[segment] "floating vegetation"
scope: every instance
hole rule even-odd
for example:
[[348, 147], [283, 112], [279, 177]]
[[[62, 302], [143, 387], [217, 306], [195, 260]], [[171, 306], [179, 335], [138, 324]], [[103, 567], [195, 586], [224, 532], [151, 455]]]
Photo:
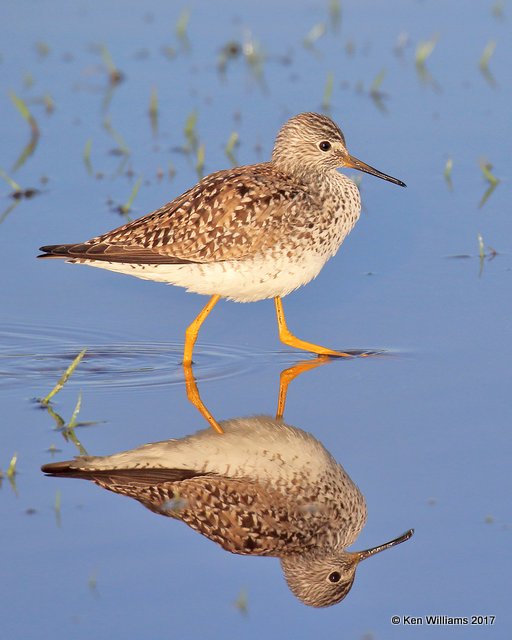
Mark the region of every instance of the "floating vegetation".
[[198, 115], [196, 111], [192, 111], [187, 117], [184, 128], [184, 134], [187, 142], [187, 146], [186, 151], [197, 150], [198, 146], [198, 139], [196, 129], [198, 119]]
[[329, 0], [328, 12], [329, 16], [329, 20], [331, 27], [333, 31], [338, 31], [341, 24], [342, 15], [341, 4], [340, 0]]
[[433, 52], [437, 44], [438, 40], [438, 36], [434, 36], [434, 37], [427, 41], [422, 41], [417, 45], [415, 57], [415, 63], [417, 67], [423, 67], [430, 56]]
[[233, 60], [239, 57], [242, 53], [243, 49], [242, 45], [238, 42], [234, 41], [230, 41], [221, 48], [219, 53], [217, 62], [217, 66], [219, 73], [223, 74], [226, 72], [228, 63]]
[[370, 88], [369, 94], [373, 102], [378, 109], [383, 112], [387, 111], [383, 101], [386, 95], [381, 89], [384, 79], [386, 75], [386, 69], [383, 68], [375, 77]]
[[246, 589], [242, 588], [239, 593], [237, 598], [234, 603], [235, 608], [244, 616], [248, 616], [248, 594]]
[[314, 25], [308, 33], [303, 40], [303, 45], [308, 49], [312, 49], [320, 38], [324, 35], [326, 31], [326, 27], [325, 23], [319, 23]]
[[484, 193], [479, 203], [478, 207], [482, 208], [494, 191], [500, 182], [500, 179], [498, 178], [492, 173], [493, 165], [485, 160], [481, 159], [479, 164], [483, 175], [489, 186]]
[[239, 142], [239, 134], [235, 131], [231, 133], [225, 148], [225, 153], [232, 165], [236, 167], [237, 163], [234, 153], [234, 149], [238, 146]]
[[490, 60], [494, 53], [496, 46], [496, 41], [489, 41], [485, 47], [482, 53], [481, 57], [479, 61], [479, 68], [483, 76], [490, 86], [495, 87], [496, 83], [495, 79], [492, 73], [489, 68], [489, 64]]
[[483, 272], [484, 263], [486, 259], [489, 261], [493, 260], [498, 254], [498, 253], [493, 247], [485, 245], [482, 234], [478, 233], [477, 237], [479, 250], [479, 260], [480, 264], [479, 271], [479, 276], [481, 276]]
[[149, 114], [152, 132], [155, 138], [158, 134], [158, 121], [159, 113], [158, 98], [158, 94], [157, 89], [153, 86], [150, 97]]
[[56, 519], [56, 523], [59, 528], [61, 525], [61, 494], [60, 490], [57, 490], [56, 492], [54, 504], [54, 510]]
[[133, 202], [138, 193], [139, 190], [142, 183], [142, 178], [140, 175], [133, 187], [128, 199], [124, 204], [119, 206], [118, 211], [123, 215], [129, 217], [128, 215], [131, 210]]
[[493, 15], [496, 19], [503, 20], [504, 18], [504, 8], [505, 4], [504, 0], [498, 0], [491, 6], [491, 11]]
[[4, 179], [13, 191], [8, 195], [14, 201], [4, 210], [0, 216], [0, 225], [7, 217], [18, 205], [23, 199], [30, 199], [40, 193], [39, 189], [31, 188], [23, 188], [3, 171], [4, 170], [0, 169], [0, 177]]
[[393, 49], [394, 53], [398, 56], [402, 56], [406, 47], [410, 44], [410, 39], [409, 34], [405, 32], [401, 32], [397, 38], [395, 45]]
[[109, 84], [114, 86], [122, 82], [124, 78], [124, 74], [119, 70], [115, 64], [108, 48], [103, 44], [100, 49], [101, 56], [104, 64], [107, 70], [109, 79]]
[[330, 111], [331, 106], [331, 102], [334, 88], [334, 74], [329, 70], [327, 77], [321, 106], [323, 111], [327, 113]]
[[11, 178], [1, 169], [0, 170], [0, 177], [4, 179], [9, 185], [13, 191], [12, 195], [10, 196], [15, 197], [13, 194], [16, 193], [21, 193], [22, 189], [18, 183], [17, 183]]
[[112, 126], [110, 118], [106, 117], [103, 122], [103, 126], [104, 128], [114, 140], [117, 143], [118, 147], [110, 151], [112, 155], [122, 155], [126, 157], [130, 155], [130, 151], [124, 139]]
[[50, 53], [50, 48], [48, 44], [42, 41], [38, 41], [35, 46], [37, 52], [40, 57], [43, 58], [47, 57]]
[[44, 95], [42, 100], [47, 114], [51, 114], [54, 112], [55, 108], [55, 103], [52, 97], [51, 97], [48, 93]]
[[176, 26], [176, 35], [178, 39], [181, 43], [184, 48], [188, 49], [190, 45], [187, 32], [190, 19], [190, 10], [186, 8], [181, 13], [178, 19]]
[[253, 77], [254, 77], [259, 84], [263, 85], [263, 71], [264, 59], [265, 59], [263, 51], [259, 43], [252, 36], [250, 32], [247, 32], [245, 41], [242, 48], [245, 60]]
[[[18, 458], [15, 452], [11, 459], [5, 474], [15, 494], [18, 495], [16, 484], [16, 478], [17, 472], [16, 467]], [[0, 468], [0, 489], [4, 478], [4, 474]]]
[[15, 478], [13, 477], [17, 474], [16, 467], [18, 459], [17, 454], [15, 452], [11, 459], [8, 467], [6, 473], [7, 479]]
[[432, 77], [426, 67], [426, 62], [433, 52], [440, 37], [436, 35], [429, 39], [431, 40], [419, 42], [416, 49], [415, 56], [415, 64], [418, 75], [421, 81], [425, 84], [431, 84], [435, 90], [439, 90], [439, 87]]
[[14, 105], [23, 118], [28, 124], [30, 128], [30, 139], [28, 143], [24, 148], [12, 168], [13, 172], [20, 168], [25, 162], [29, 156], [33, 154], [38, 143], [40, 132], [37, 122], [31, 113], [27, 105], [21, 98], [11, 91], [9, 95]]
[[205, 155], [205, 145], [201, 144], [197, 151], [197, 155], [195, 168], [197, 173], [198, 179], [200, 180], [204, 177]]
[[453, 160], [450, 156], [446, 161], [445, 166], [443, 173], [444, 178], [450, 190], [453, 188], [452, 180]]
[[84, 348], [75, 358], [58, 381], [53, 389], [43, 398], [39, 400], [40, 404], [44, 406], [48, 406], [52, 398], [62, 389], [69, 379], [84, 356], [87, 350]]
[[93, 169], [91, 161], [92, 140], [90, 137], [86, 142], [83, 154], [83, 158], [84, 164], [89, 175], [93, 175]]

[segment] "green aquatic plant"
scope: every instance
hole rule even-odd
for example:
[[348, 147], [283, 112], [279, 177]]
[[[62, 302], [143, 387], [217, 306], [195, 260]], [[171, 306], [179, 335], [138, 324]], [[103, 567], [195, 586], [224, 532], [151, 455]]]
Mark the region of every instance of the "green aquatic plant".
[[321, 107], [324, 112], [328, 112], [330, 111], [332, 96], [334, 88], [334, 74], [329, 70], [327, 77], [323, 95]]
[[23, 100], [12, 91], [10, 91], [9, 95], [14, 105], [24, 120], [26, 121], [30, 128], [30, 137], [29, 141], [20, 154], [13, 166], [12, 171], [14, 172], [21, 167], [34, 152], [38, 144], [40, 133], [39, 127], [36, 120]]
[[496, 41], [489, 41], [485, 47], [480, 58], [479, 63], [479, 68], [483, 76], [490, 86], [495, 87], [496, 83], [495, 79], [492, 73], [489, 68], [489, 62], [493, 55], [496, 48]]
[[142, 183], [142, 177], [139, 177], [135, 183], [126, 202], [119, 207], [119, 212], [124, 215], [127, 216], [130, 211], [131, 211], [132, 205], [137, 195], [139, 190]]
[[92, 138], [89, 138], [86, 142], [83, 153], [83, 160], [87, 171], [89, 175], [93, 175], [93, 169], [91, 161]]
[[85, 347], [74, 359], [63, 374], [59, 379], [53, 389], [43, 398], [39, 400], [40, 404], [44, 406], [47, 406], [52, 398], [62, 389], [69, 379], [83, 358], [87, 350]]
[[303, 40], [303, 44], [307, 49], [312, 49], [318, 40], [324, 35], [326, 31], [326, 27], [325, 23], [318, 23], [313, 26]]
[[481, 158], [479, 165], [485, 180], [488, 182], [488, 186], [481, 199], [478, 205], [481, 209], [490, 197], [500, 182], [500, 179], [495, 176], [492, 171], [494, 166], [489, 162]]
[[159, 104], [158, 103], [158, 93], [156, 87], [153, 87], [151, 93], [150, 97], [149, 114], [152, 132], [154, 137], [156, 137], [158, 133]]
[[187, 117], [184, 128], [184, 134], [188, 144], [188, 150], [196, 150], [198, 145], [198, 139], [197, 135], [196, 130], [198, 119], [198, 115], [196, 111], [191, 111]]
[[239, 134], [235, 131], [231, 133], [225, 148], [225, 153], [232, 165], [236, 167], [237, 163], [234, 153], [235, 148], [239, 143]]
[[120, 83], [124, 78], [124, 74], [118, 69], [114, 62], [109, 50], [106, 45], [102, 45], [100, 49], [101, 56], [108, 73], [109, 81], [109, 85], [116, 85]]
[[450, 189], [452, 188], [452, 176], [453, 164], [453, 160], [450, 156], [446, 161], [443, 173], [444, 178]]
[[130, 156], [130, 150], [121, 134], [116, 131], [113, 127], [110, 118], [106, 117], [103, 122], [103, 127], [107, 132], [114, 140], [118, 146], [112, 151], [117, 155]]
[[197, 173], [198, 179], [200, 180], [204, 177], [205, 155], [205, 145], [201, 144], [197, 151], [197, 155], [195, 168]]

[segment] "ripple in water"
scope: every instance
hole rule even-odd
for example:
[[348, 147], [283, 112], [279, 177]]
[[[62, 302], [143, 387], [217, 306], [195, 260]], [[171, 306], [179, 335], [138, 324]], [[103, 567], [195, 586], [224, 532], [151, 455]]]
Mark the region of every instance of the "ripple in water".
[[[119, 335], [86, 330], [74, 331], [68, 328], [25, 325], [13, 325], [0, 328], [0, 387], [4, 388], [41, 381], [43, 389], [54, 384], [82, 348], [88, 348], [85, 356], [66, 385], [72, 386], [105, 388], [126, 387], [153, 387], [183, 383], [182, 356], [183, 344], [164, 342], [139, 342], [120, 339]], [[194, 374], [198, 380], [224, 378], [252, 368], [263, 358], [268, 360], [268, 355], [247, 350], [216, 345], [200, 344], [194, 352], [195, 357]]]

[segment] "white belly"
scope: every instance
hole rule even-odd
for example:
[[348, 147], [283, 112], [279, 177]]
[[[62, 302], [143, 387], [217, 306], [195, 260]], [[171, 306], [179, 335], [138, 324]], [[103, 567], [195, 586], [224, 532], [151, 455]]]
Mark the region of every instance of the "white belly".
[[240, 302], [251, 302], [278, 296], [284, 296], [315, 278], [329, 257], [312, 253], [308, 255], [302, 255], [300, 261], [294, 262], [286, 257], [276, 259], [272, 256], [240, 261], [227, 261], [215, 263], [171, 264], [144, 265], [101, 261], [81, 260], [69, 260], [121, 273], [129, 274], [139, 278], [181, 286], [192, 292], [207, 295], [217, 294], [224, 298]]

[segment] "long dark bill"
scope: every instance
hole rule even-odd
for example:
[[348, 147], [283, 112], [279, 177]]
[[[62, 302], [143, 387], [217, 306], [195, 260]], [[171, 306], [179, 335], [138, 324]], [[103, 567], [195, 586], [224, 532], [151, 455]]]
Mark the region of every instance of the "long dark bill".
[[386, 543], [373, 548], [358, 552], [354, 552], [359, 558], [359, 560], [362, 560], [372, 556], [380, 552], [402, 543], [408, 540], [413, 535], [414, 531], [413, 528], [397, 538]]
[[374, 168], [358, 159], [353, 156], [349, 155], [344, 161], [344, 166], [356, 169], [367, 173], [375, 176], [382, 179], [393, 183], [403, 187], [407, 187], [405, 183], [393, 177], [383, 173]]

